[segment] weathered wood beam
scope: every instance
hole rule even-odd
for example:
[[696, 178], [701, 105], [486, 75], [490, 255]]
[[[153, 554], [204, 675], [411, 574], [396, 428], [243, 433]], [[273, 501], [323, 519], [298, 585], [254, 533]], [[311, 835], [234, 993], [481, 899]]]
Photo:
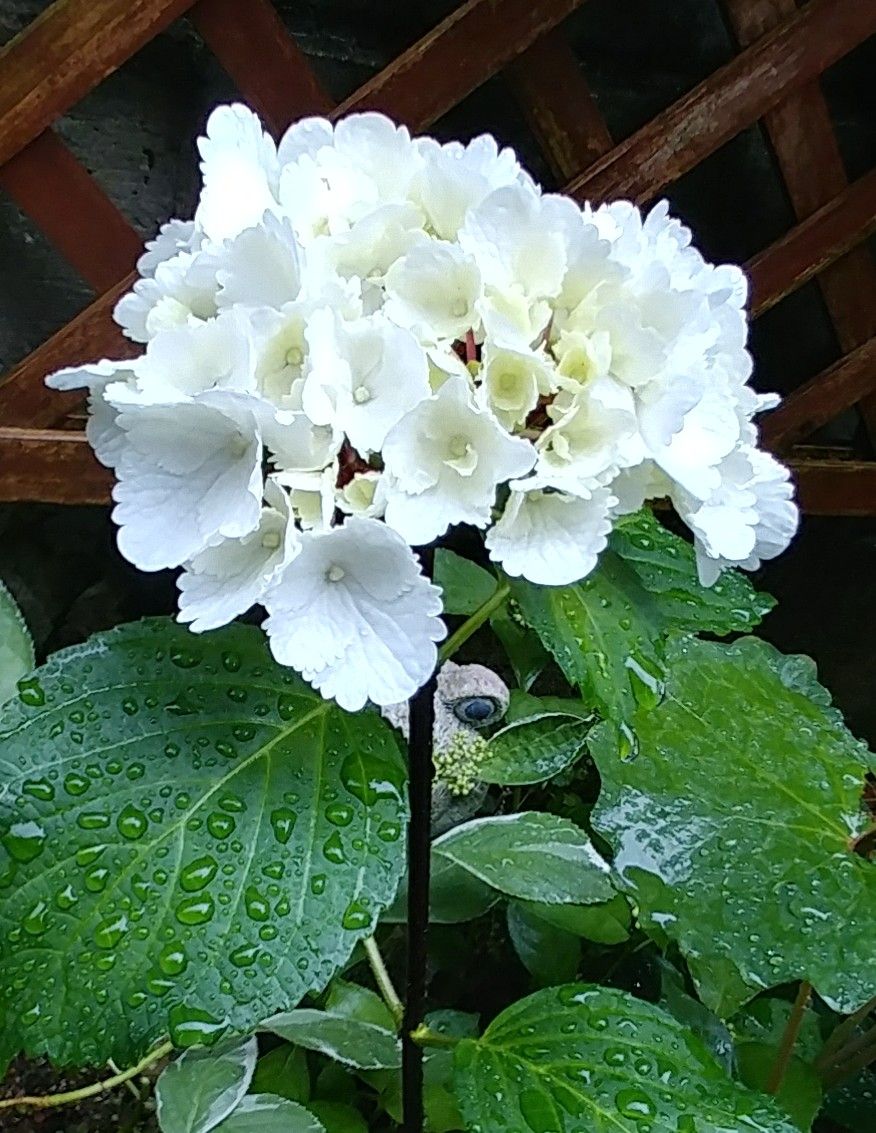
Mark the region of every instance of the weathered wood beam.
[[715, 73], [571, 181], [564, 190], [579, 199], [601, 201], [617, 197], [647, 202], [794, 91], [808, 83], [876, 31], [876, 4], [853, 0], [813, 0]]
[[294, 118], [329, 113], [335, 102], [322, 87], [303, 53], [289, 34], [270, 0], [199, 0], [189, 13], [189, 18], [235, 83], [243, 97], [275, 133], [281, 133]]
[[876, 517], [876, 461], [832, 460], [791, 460], [791, 467], [797, 486], [797, 499], [802, 511], [811, 515]]
[[0, 166], [24, 148], [120, 65], [191, 6], [192, 0], [56, 0], [17, 36], [0, 49], [0, 72], [4, 76], [0, 89]]
[[34, 430], [0, 426], [0, 503], [37, 501], [64, 504], [105, 504], [109, 502], [112, 479], [112, 474], [97, 462], [83, 433], [58, 430]]
[[529, 124], [555, 175], [561, 183], [589, 166], [612, 147], [612, 139], [603, 117], [597, 106], [584, 74], [562, 30], [553, 30], [539, 39], [508, 68], [509, 86], [523, 110]]
[[96, 292], [104, 291], [130, 272], [142, 248], [142, 241], [138, 233], [53, 130], [47, 128], [0, 168], [0, 186], [34, 221], [60, 253]]
[[[876, 231], [876, 169], [847, 187], [749, 262], [746, 267], [751, 283], [751, 313], [756, 317], [773, 306], [786, 296], [820, 273], [822, 278], [827, 268], [854, 247]], [[865, 248], [862, 253], [869, 258], [869, 253]]]
[[416, 131], [426, 128], [565, 19], [584, 0], [467, 0], [435, 28], [340, 104], [333, 115], [338, 116], [354, 111], [381, 110]]
[[776, 452], [784, 451], [796, 441], [803, 439], [820, 426], [833, 419], [844, 408], [855, 403], [868, 393], [876, 389], [876, 335], [821, 373], [790, 393], [779, 406], [764, 417], [760, 425], [764, 443]]

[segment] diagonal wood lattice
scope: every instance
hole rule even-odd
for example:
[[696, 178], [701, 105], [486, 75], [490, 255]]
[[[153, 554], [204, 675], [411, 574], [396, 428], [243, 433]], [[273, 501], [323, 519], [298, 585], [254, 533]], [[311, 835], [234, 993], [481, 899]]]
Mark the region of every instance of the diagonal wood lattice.
[[876, 230], [876, 169], [849, 185], [819, 81], [820, 74], [876, 32], [876, 2], [859, 0], [722, 0], [740, 49], [734, 58], [628, 138], [615, 145], [560, 25], [585, 0], [470, 0], [339, 105], [334, 105], [268, 0], [58, 0], [0, 52], [0, 185], [32, 219], [99, 296], [91, 305], [0, 380], [0, 502], [32, 500], [66, 503], [106, 503], [111, 477], [93, 458], [81, 428], [81, 399], [45, 390], [42, 379], [56, 367], [136, 352], [110, 319], [115, 300], [130, 287], [141, 239], [52, 128], [54, 121], [178, 17], [186, 13], [243, 95], [276, 133], [302, 115], [381, 109], [416, 132], [427, 128], [493, 75], [507, 69], [516, 96], [555, 175], [571, 196], [596, 202], [623, 196], [645, 204], [747, 127], [761, 120], [770, 140], [798, 223], [749, 262], [753, 318], [816, 277], [843, 353], [839, 361], [792, 392], [762, 423], [765, 443], [793, 464], [803, 509], [816, 514], [876, 515], [876, 464], [850, 449], [828, 453], [799, 443], [851, 406], [857, 406], [874, 449], [876, 445], [876, 267], [864, 240]]

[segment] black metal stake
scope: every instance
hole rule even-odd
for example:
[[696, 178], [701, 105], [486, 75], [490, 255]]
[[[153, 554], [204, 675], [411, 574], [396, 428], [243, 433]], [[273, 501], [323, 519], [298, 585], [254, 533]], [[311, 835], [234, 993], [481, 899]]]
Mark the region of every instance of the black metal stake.
[[[436, 673], [409, 702], [409, 775], [410, 821], [408, 833], [408, 935], [407, 970], [402, 1060], [402, 1096], [405, 1133], [424, 1133], [423, 1091], [423, 1051], [409, 1036], [423, 1020], [425, 1013], [427, 974], [427, 942], [429, 911], [431, 824], [431, 802], [433, 771], [432, 754]], [[420, 552], [424, 573], [432, 577], [433, 553], [430, 548]]]

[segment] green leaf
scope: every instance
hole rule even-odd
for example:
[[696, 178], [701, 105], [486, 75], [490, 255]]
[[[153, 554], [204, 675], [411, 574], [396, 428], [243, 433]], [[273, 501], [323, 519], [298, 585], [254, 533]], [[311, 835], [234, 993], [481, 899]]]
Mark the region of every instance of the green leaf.
[[876, 993], [870, 926], [876, 919], [876, 865], [851, 851], [850, 839], [866, 827], [860, 795], [869, 755], [830, 711], [782, 682], [783, 657], [763, 642], [745, 638], [731, 645], [686, 639], [672, 645], [665, 701], [655, 711], [638, 713], [634, 721], [642, 750], [633, 762], [620, 760], [615, 737], [600, 724], [591, 734], [590, 749], [602, 776], [602, 791], [592, 822], [617, 849], [615, 867], [634, 896], [642, 919], [678, 942], [705, 1003], [726, 1018], [757, 990], [806, 978], [837, 1011], [850, 1012]]
[[660, 1006], [701, 1039], [716, 1060], [728, 1073], [732, 1072], [734, 1049], [733, 1039], [727, 1027], [712, 1011], [688, 993], [680, 973], [668, 961], [661, 957], [657, 962], [661, 977], [661, 991]]
[[392, 729], [375, 713], [347, 714], [272, 660], [260, 631], [238, 625], [199, 638], [161, 618], [120, 628], [51, 658], [0, 716], [0, 832], [4, 861], [0, 865], [0, 933], [12, 946], [2, 974], [3, 1010], [0, 1045], [48, 1054], [60, 1063], [130, 1062], [167, 1029], [180, 1046], [206, 1041], [226, 1030], [247, 1031], [276, 1010], [297, 1004], [307, 992], [322, 990], [394, 895], [404, 864], [405, 766]]
[[[431, 861], [430, 890], [430, 922], [436, 924], [456, 924], [471, 921], [485, 914], [498, 902], [498, 895], [494, 889], [452, 861], [433, 850]], [[383, 922], [389, 924], [404, 924], [407, 920], [407, 877], [402, 880], [395, 902], [380, 916]]]
[[292, 1101], [269, 1094], [252, 1094], [245, 1097], [232, 1115], [218, 1126], [219, 1133], [326, 1133], [325, 1128], [315, 1116], [302, 1106]]
[[393, 1031], [330, 1011], [303, 1008], [277, 1014], [264, 1021], [262, 1027], [301, 1047], [320, 1053], [356, 1069], [375, 1069], [398, 1068], [401, 1064], [401, 1047], [397, 1036]]
[[255, 1037], [225, 1041], [210, 1049], [193, 1048], [168, 1065], [158, 1078], [155, 1089], [158, 1124], [163, 1133], [208, 1133], [233, 1111], [245, 1094], [252, 1079], [256, 1061], [257, 1049]]
[[507, 910], [507, 921], [510, 938], [521, 962], [534, 978], [538, 986], [548, 986], [570, 982], [576, 977], [581, 957], [581, 945], [578, 937], [553, 925], [529, 911], [529, 906], [522, 903], [510, 901]]
[[510, 724], [540, 716], [552, 714], [575, 716], [590, 723], [595, 719], [593, 710], [581, 701], [566, 697], [552, 696], [536, 696], [519, 689], [512, 689], [508, 709], [505, 716], [506, 723]]
[[486, 884], [509, 896], [555, 904], [569, 903], [584, 904], [608, 899], [614, 893], [607, 865], [594, 849], [587, 835], [570, 821], [548, 813], [523, 812], [516, 814], [475, 819], [452, 829], [433, 842], [433, 855], [451, 861]]
[[[729, 1026], [738, 1042], [753, 1041], [769, 1044], [778, 1047], [785, 1033], [793, 1007], [789, 1000], [773, 996], [760, 996], [750, 1002], [730, 1021]], [[821, 1052], [824, 1042], [821, 1033], [821, 1021], [816, 1011], [807, 1005], [803, 1013], [794, 1046], [794, 1054], [806, 1061], [813, 1062]]]
[[560, 905], [526, 901], [517, 903], [531, 914], [565, 932], [600, 944], [613, 945], [624, 942], [629, 938], [630, 908], [622, 894], [615, 894], [609, 901], [586, 905], [564, 904]]
[[310, 1110], [320, 1121], [326, 1133], [369, 1133], [367, 1125], [358, 1111], [351, 1106], [344, 1103], [326, 1100], [321, 1100], [311, 1103]]
[[874, 1112], [876, 1112], [876, 1073], [866, 1069], [829, 1091], [824, 1097], [824, 1113], [834, 1121], [846, 1128], [852, 1133], [857, 1133], [872, 1126]]
[[35, 662], [33, 643], [20, 610], [8, 590], [0, 582], [0, 705], [11, 699], [17, 692], [18, 681], [33, 669]]
[[434, 557], [433, 580], [442, 590], [445, 613], [456, 615], [471, 615], [492, 597], [498, 585], [496, 578], [485, 569], [445, 548], [437, 548]]
[[545, 650], [538, 636], [530, 630], [518, 624], [510, 615], [507, 604], [490, 618], [491, 626], [506, 654], [511, 665], [516, 680], [521, 689], [528, 690], [550, 661], [550, 656]]
[[391, 1032], [395, 1031], [395, 1021], [392, 1014], [383, 999], [373, 991], [351, 982], [341, 979], [334, 979], [329, 987], [324, 1009], [335, 1014], [358, 1021], [372, 1024]]
[[[792, 1057], [788, 1062], [780, 1088], [776, 1096], [777, 1103], [800, 1130], [806, 1131], [810, 1129], [822, 1103], [822, 1085], [817, 1071], [797, 1057]], [[778, 1046], [760, 1042], [743, 1042], [736, 1045], [736, 1058], [737, 1076], [749, 1088], [765, 1092], [778, 1055]]]
[[596, 707], [604, 717], [624, 726], [631, 719], [640, 703], [652, 707], [659, 699], [663, 669], [660, 645], [665, 624], [653, 598], [642, 588], [633, 570], [610, 552], [604, 552], [595, 571], [579, 584], [565, 587], [541, 587], [522, 581], [512, 581], [512, 596], [517, 600], [528, 624], [533, 627], [572, 685], [578, 687], [586, 704]]
[[664, 527], [648, 508], [615, 528], [610, 539], [610, 548], [634, 570], [643, 588], [657, 598], [662, 616], [676, 629], [720, 635], [751, 631], [776, 604], [771, 596], [756, 591], [746, 576], [735, 570], [726, 570], [712, 587], [705, 587], [699, 583], [694, 550], [690, 544]]
[[253, 1093], [265, 1093], [277, 1095], [299, 1103], [307, 1103], [310, 1096], [310, 1078], [305, 1051], [286, 1042], [258, 1059], [251, 1087]]
[[454, 1051], [456, 1092], [468, 1129], [512, 1133], [640, 1133], [645, 1128], [668, 1133], [794, 1133], [770, 1100], [752, 1093], [728, 1078], [695, 1036], [659, 1009], [614, 989], [578, 984], [539, 991], [501, 1012], [479, 1040], [463, 1040]]
[[488, 783], [506, 785], [522, 785], [542, 782], [554, 776], [574, 762], [582, 752], [586, 742], [587, 730], [579, 717], [550, 714], [516, 722], [505, 727], [490, 737], [486, 759], [478, 767], [479, 778]]

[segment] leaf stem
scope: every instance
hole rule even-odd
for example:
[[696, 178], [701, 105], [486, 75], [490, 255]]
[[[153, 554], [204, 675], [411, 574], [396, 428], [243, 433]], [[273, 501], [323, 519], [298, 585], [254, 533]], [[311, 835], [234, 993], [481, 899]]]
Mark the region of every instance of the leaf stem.
[[812, 993], [812, 985], [808, 980], [802, 980], [783, 1034], [775, 1062], [772, 1067], [764, 1090], [769, 1094], [777, 1095], [780, 1089], [789, 1065], [793, 1050], [801, 1028], [805, 1011]]
[[374, 936], [369, 936], [363, 940], [364, 949], [376, 983], [380, 992], [398, 1027], [400, 1027], [404, 1016], [404, 1006], [396, 991]]
[[472, 614], [463, 622], [445, 642], [439, 651], [439, 663], [442, 663], [452, 656], [505, 602], [510, 594], [510, 587], [507, 581], [499, 584], [493, 594]]
[[842, 1059], [848, 1040], [853, 1036], [858, 1026], [866, 1020], [870, 1013], [876, 1010], [876, 996], [867, 1002], [837, 1025], [828, 1038], [821, 1052], [815, 1062], [816, 1069], [825, 1070]]
[[0, 1109], [27, 1106], [35, 1108], [51, 1108], [73, 1103], [98, 1095], [128, 1082], [139, 1075], [145, 1070], [169, 1055], [173, 1049], [173, 1042], [167, 1041], [158, 1046], [133, 1066], [110, 1077], [78, 1089], [61, 1093], [0, 1099]]
[[876, 1061], [876, 1027], [871, 1027], [837, 1052], [836, 1060], [822, 1072], [822, 1078], [825, 1089], [829, 1089]]
[[447, 1035], [431, 1030], [426, 1023], [421, 1023], [411, 1034], [411, 1039], [419, 1046], [425, 1048], [431, 1047], [436, 1048], [453, 1048], [461, 1041], [458, 1037]]

